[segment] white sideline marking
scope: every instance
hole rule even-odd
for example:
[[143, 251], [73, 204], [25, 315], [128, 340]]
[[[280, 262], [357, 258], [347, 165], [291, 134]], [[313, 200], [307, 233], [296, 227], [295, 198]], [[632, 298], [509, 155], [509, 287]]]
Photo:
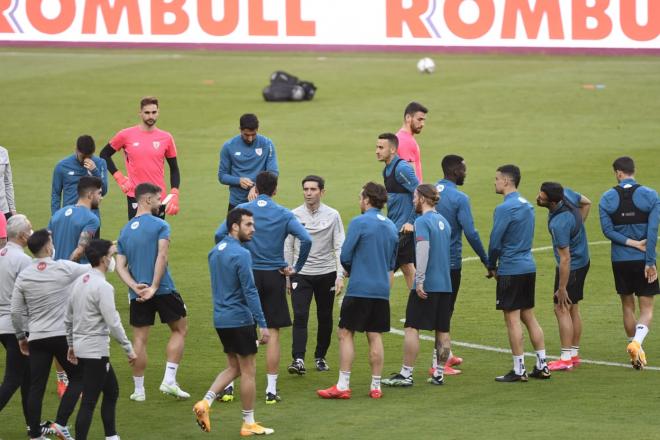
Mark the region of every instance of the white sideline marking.
[[[464, 342], [455, 341], [451, 340], [453, 345], [479, 350], [510, 354], [512, 350], [501, 348]], [[617, 367], [632, 368], [632, 366], [628, 364], [617, 363], [613, 362], [581, 359], [581, 363]], [[537, 252], [552, 250], [553, 246], [543, 246], [545, 247], [534, 248], [530, 251]], [[474, 256], [472, 257], [464, 257], [461, 262], [480, 261], [479, 257]], [[609, 241], [596, 241], [587, 243], [591, 246], [607, 244], [612, 243]], [[392, 327], [390, 333], [404, 336], [404, 331]], [[420, 339], [430, 341], [434, 341], [434, 338], [427, 335], [420, 335]], [[650, 367], [648, 366], [643, 369], [648, 370], [660, 371], [660, 367]], [[530, 357], [536, 357], [535, 353], [525, 352], [524, 355]], [[556, 356], [547, 356], [548, 359], [560, 359]], [[397, 277], [402, 276], [402, 272], [398, 272], [393, 276]], [[400, 322], [405, 322], [405, 319], [401, 319]]]
[[[452, 340], [450, 344], [462, 347], [478, 350], [502, 353], [511, 354], [511, 350], [497, 347], [456, 341]], [[613, 362], [581, 359], [581, 363], [588, 364], [607, 366], [629, 368], [633, 367], [629, 364], [617, 363]], [[405, 331], [391, 327], [390, 333], [403, 336]], [[434, 338], [428, 335], [420, 334], [420, 339], [430, 341], [434, 341]], [[660, 371], [660, 367], [647, 366], [643, 370], [649, 370]], [[537, 354], [525, 351], [524, 356], [535, 358]], [[556, 356], [545, 356], [549, 359], [560, 359]]]
[[[540, 252], [554, 249], [552, 246], [544, 246], [540, 247], [531, 249], [531, 252]], [[462, 258], [462, 262], [480, 261], [479, 256], [473, 256], [467, 257]], [[594, 242], [589, 242], [588, 245], [591, 246], [609, 244], [612, 242], [610, 241], [596, 241]], [[394, 275], [396, 277], [404, 276], [401, 271], [397, 271]]]

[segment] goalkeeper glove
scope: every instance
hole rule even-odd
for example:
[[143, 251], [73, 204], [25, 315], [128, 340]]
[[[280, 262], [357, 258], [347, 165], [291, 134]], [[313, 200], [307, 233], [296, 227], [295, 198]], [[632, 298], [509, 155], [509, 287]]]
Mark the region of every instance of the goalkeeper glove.
[[113, 177], [121, 189], [124, 194], [128, 194], [133, 188], [133, 186], [128, 178], [124, 176], [121, 172], [122, 171], [116, 171], [113, 175]]
[[166, 203], [165, 213], [168, 215], [177, 215], [179, 211], [179, 190], [176, 188], [172, 188], [170, 193], [167, 198], [170, 200]]

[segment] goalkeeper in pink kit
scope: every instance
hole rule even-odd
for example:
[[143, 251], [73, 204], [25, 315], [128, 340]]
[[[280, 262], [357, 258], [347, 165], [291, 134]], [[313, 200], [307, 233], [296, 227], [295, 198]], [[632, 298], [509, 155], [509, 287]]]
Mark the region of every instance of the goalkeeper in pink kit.
[[[109, 142], [102, 151], [100, 156], [107, 161], [108, 170], [127, 197], [129, 221], [135, 216], [137, 209], [137, 202], [135, 198], [135, 188], [142, 183], [150, 183], [160, 186], [162, 190], [162, 194], [167, 195], [162, 201], [159, 217], [164, 218], [165, 214], [176, 215], [179, 211], [179, 197], [180, 175], [177, 159], [177, 153], [174, 139], [170, 133], [159, 129], [155, 126], [159, 115], [159, 106], [158, 99], [154, 97], [144, 97], [140, 103], [140, 124], [119, 131]], [[127, 177], [118, 170], [111, 157], [114, 153], [123, 149], [125, 158]], [[170, 182], [171, 190], [168, 194], [164, 177], [164, 165], [165, 159], [170, 167]]]

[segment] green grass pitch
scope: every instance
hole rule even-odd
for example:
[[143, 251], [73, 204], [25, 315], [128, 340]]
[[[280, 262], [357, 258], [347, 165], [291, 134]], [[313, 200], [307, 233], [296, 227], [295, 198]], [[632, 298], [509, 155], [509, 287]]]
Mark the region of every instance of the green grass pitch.
[[[414, 67], [419, 56], [399, 54], [337, 54], [14, 49], [0, 49], [0, 144], [10, 149], [18, 207], [31, 218], [36, 229], [48, 224], [51, 173], [56, 161], [72, 152], [78, 134], [94, 135], [99, 151], [116, 131], [136, 123], [139, 98], [153, 93], [162, 100], [159, 127], [174, 133], [182, 172], [181, 214], [169, 219], [172, 229], [170, 271], [188, 306], [190, 330], [178, 380], [193, 397], [188, 403], [171, 400], [157, 391], [163, 373], [166, 327], [154, 327], [149, 345], [150, 363], [146, 373], [147, 402], [130, 403], [131, 373], [119, 347], [113, 343], [111, 356], [121, 384], [117, 418], [122, 439], [156, 439], [237, 438], [240, 425], [240, 402], [213, 405], [211, 434], [200, 433], [190, 409], [226, 363], [212, 325], [209, 279], [206, 258], [214, 231], [226, 210], [229, 192], [216, 180], [220, 145], [238, 132], [238, 116], [253, 111], [261, 118], [261, 133], [274, 139], [282, 176], [276, 201], [291, 208], [301, 204], [300, 178], [311, 172], [327, 177], [327, 203], [340, 211], [346, 225], [358, 211], [357, 197], [362, 183], [381, 180], [382, 167], [374, 155], [376, 135], [399, 129], [404, 106], [415, 98], [430, 108], [427, 126], [419, 138], [426, 182], [435, 182], [441, 175], [439, 164], [444, 154], [457, 153], [465, 157], [469, 168], [466, 185], [482, 240], [487, 244], [493, 209], [502, 199], [492, 191], [495, 167], [514, 162], [522, 168], [521, 194], [533, 201], [542, 180], [557, 180], [591, 198], [595, 205], [586, 225], [590, 241], [602, 241], [596, 206], [601, 194], [615, 183], [610, 164], [615, 157], [626, 154], [636, 158], [640, 183], [660, 188], [658, 169], [660, 96], [660, 58], [566, 57], [483, 55], [436, 55], [437, 73], [421, 76]], [[456, 346], [454, 351], [465, 359], [462, 376], [448, 377], [444, 387], [431, 387], [424, 382], [433, 344], [423, 340], [412, 389], [385, 389], [382, 401], [370, 401], [366, 340], [358, 334], [352, 380], [353, 398], [348, 401], [321, 401], [314, 390], [332, 385], [337, 379], [338, 356], [336, 339], [329, 350], [329, 373], [308, 372], [307, 377], [290, 377], [285, 368], [289, 360], [291, 332], [284, 329], [279, 387], [284, 402], [268, 408], [260, 397], [256, 406], [257, 419], [275, 430], [276, 438], [297, 439], [387, 438], [501, 439], [573, 437], [589, 439], [660, 438], [657, 422], [660, 371], [584, 364], [571, 373], [557, 373], [548, 381], [509, 385], [495, 383], [493, 377], [510, 370], [510, 355]], [[594, 245], [582, 314], [585, 322], [581, 354], [586, 359], [627, 363], [619, 302], [615, 295], [607, 245]], [[494, 285], [478, 262], [467, 262], [451, 333], [455, 340], [497, 347], [508, 347], [502, 315], [494, 309]], [[312, 103], [266, 104], [259, 93], [273, 70], [283, 69], [318, 84], [318, 96]], [[538, 268], [536, 313], [545, 332], [548, 354], [559, 355], [559, 339], [551, 303], [554, 262], [550, 251], [535, 253]], [[115, 239], [126, 220], [126, 201], [111, 179], [110, 192], [101, 205], [104, 237]], [[1, 414], [0, 440], [26, 438], [18, 393]], [[401, 368], [402, 338], [395, 334], [385, 334], [385, 376]], [[406, 291], [399, 277], [391, 294], [393, 327], [402, 328]], [[645, 345], [651, 367], [660, 365], [660, 332], [653, 327]], [[549, 246], [546, 210], [538, 208], [534, 247]], [[127, 325], [126, 290], [112, 274], [122, 318]], [[50, 382], [42, 418], [55, 416], [57, 399]], [[258, 355], [258, 397], [263, 395], [265, 385], [264, 358]], [[89, 438], [103, 437], [98, 410]], [[603, 90], [584, 90], [584, 84], [606, 84]], [[315, 334], [312, 323], [309, 351]]]

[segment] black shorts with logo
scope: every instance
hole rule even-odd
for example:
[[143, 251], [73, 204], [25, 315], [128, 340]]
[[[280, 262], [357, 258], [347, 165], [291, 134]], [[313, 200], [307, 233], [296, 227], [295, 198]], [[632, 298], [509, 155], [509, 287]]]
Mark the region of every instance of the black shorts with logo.
[[291, 326], [292, 324], [286, 294], [286, 277], [277, 270], [253, 270], [255, 284], [258, 291], [262, 308], [268, 327], [269, 328], [277, 329]]
[[346, 296], [343, 301], [340, 312], [339, 328], [360, 332], [367, 332], [382, 333], [390, 331], [390, 307], [389, 300], [383, 299], [355, 297], [351, 296]]
[[406, 309], [406, 320], [404, 326], [420, 330], [433, 330], [441, 332], [450, 332], [450, 323], [453, 311], [454, 294], [441, 292], [427, 292], [428, 297], [425, 299], [420, 298], [414, 288], [410, 292]]
[[[584, 294], [583, 294], [586, 277], [590, 267], [589, 261], [584, 267], [570, 271], [567, 287], [568, 296], [572, 303], [576, 304], [583, 299]], [[556, 292], [559, 286], [559, 269], [556, 267], [555, 274], [554, 292]], [[557, 297], [553, 295], [553, 300], [556, 305], [558, 302]]]
[[253, 325], [234, 328], [216, 328], [217, 333], [223, 346], [224, 353], [231, 354], [236, 354], [242, 356], [246, 356], [256, 354], [258, 350], [258, 346], [257, 343], [258, 339], [256, 327]]
[[415, 254], [414, 233], [399, 233], [398, 247], [396, 264], [397, 269], [406, 264], [414, 264], [415, 260]]
[[536, 272], [532, 273], [511, 275], [500, 275], [497, 280], [496, 303], [496, 309], [501, 310], [508, 311], [529, 309], [534, 307], [535, 293], [535, 286]]
[[644, 260], [638, 260], [634, 261], [620, 261], [612, 262], [612, 266], [614, 277], [616, 290], [619, 295], [627, 295], [634, 294], [638, 296], [653, 296], [660, 293], [660, 287], [657, 279], [652, 283], [647, 282], [645, 274], [645, 268], [646, 264]]
[[142, 327], [154, 325], [156, 312], [158, 312], [161, 323], [167, 323], [174, 322], [188, 315], [185, 304], [182, 298], [178, 292], [173, 292], [169, 294], [156, 295], [146, 302], [139, 302], [136, 300], [131, 300], [130, 305], [130, 324], [135, 327]]

